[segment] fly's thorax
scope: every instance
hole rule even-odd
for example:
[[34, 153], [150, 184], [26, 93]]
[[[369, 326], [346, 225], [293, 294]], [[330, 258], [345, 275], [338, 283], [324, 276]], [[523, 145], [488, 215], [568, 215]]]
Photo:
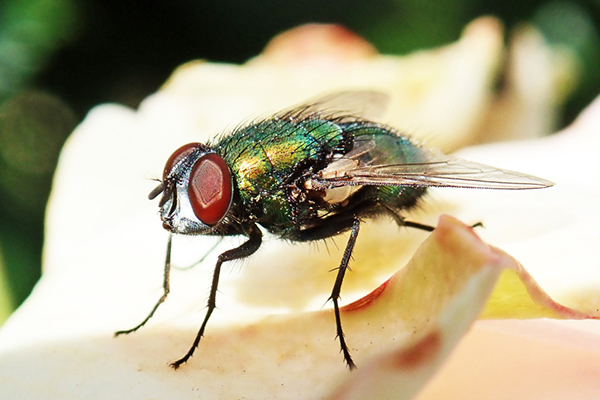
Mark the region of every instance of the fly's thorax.
[[265, 218], [283, 223], [291, 218], [291, 208], [289, 204], [289, 194], [287, 189], [292, 181], [303, 174], [322, 159], [324, 155], [338, 147], [344, 138], [342, 128], [333, 122], [314, 118], [296, 120], [290, 117], [284, 118], [273, 117], [239, 129], [222, 139], [216, 146], [230, 166], [242, 202]]

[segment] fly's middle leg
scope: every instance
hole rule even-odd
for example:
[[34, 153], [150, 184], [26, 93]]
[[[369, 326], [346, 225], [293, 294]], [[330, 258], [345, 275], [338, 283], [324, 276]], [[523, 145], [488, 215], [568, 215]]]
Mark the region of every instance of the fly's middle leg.
[[344, 359], [347, 365], [350, 370], [357, 368], [351, 357], [345, 338], [342, 327], [339, 304], [338, 303], [340, 297], [342, 284], [356, 241], [359, 231], [360, 225], [360, 221], [358, 217], [355, 217], [352, 225], [350, 237], [346, 246], [342, 260], [338, 269], [338, 273], [336, 279], [330, 298], [334, 305], [334, 311], [336, 323], [336, 335], [339, 340]]

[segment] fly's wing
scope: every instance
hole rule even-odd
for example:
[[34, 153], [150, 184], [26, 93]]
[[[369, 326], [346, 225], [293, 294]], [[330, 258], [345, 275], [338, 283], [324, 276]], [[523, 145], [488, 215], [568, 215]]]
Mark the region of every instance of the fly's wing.
[[308, 182], [309, 187], [316, 189], [328, 189], [337, 187], [362, 185], [383, 186], [444, 187], [492, 189], [537, 189], [553, 186], [553, 182], [527, 174], [498, 168], [445, 155], [439, 151], [422, 149], [422, 157], [418, 162], [388, 163], [379, 163], [377, 159], [369, 157], [370, 152], [375, 148], [375, 143], [371, 141], [362, 145], [338, 160], [333, 162]]
[[337, 122], [353, 121], [358, 119], [371, 120], [375, 120], [382, 116], [388, 106], [389, 100], [389, 96], [381, 92], [364, 90], [357, 90], [355, 91], [345, 91], [333, 93], [328, 95], [310, 100], [305, 104], [286, 109], [276, 114], [278, 117], [284, 119], [289, 118], [300, 119], [317, 116], [326, 119], [331, 119], [335, 118]]

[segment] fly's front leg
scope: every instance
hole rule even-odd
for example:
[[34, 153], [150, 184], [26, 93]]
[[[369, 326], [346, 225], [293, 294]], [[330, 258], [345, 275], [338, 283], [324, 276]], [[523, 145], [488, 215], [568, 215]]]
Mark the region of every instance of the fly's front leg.
[[115, 332], [114, 337], [118, 336], [122, 334], [128, 334], [134, 332], [146, 324], [152, 317], [158, 308], [166, 299], [170, 291], [170, 280], [171, 258], [172, 239], [172, 235], [169, 235], [165, 262], [163, 284], [163, 295], [159, 299], [151, 311], [145, 319], [139, 324], [133, 328], [126, 330], [119, 331]]
[[247, 233], [249, 239], [238, 247], [227, 251], [219, 255], [217, 261], [214, 271], [207, 307], [207, 312], [201, 326], [191, 347], [184, 357], [170, 364], [176, 370], [192, 356], [200, 341], [204, 333], [206, 326], [211, 315], [216, 307], [216, 295], [218, 287], [219, 278], [221, 267], [224, 262], [240, 259], [250, 256], [260, 247], [262, 240], [262, 234], [260, 230], [256, 225], [252, 225]]
[[342, 328], [340, 312], [338, 301], [340, 297], [342, 283], [354, 248], [359, 231], [360, 225], [360, 220], [356, 216], [352, 225], [350, 237], [346, 246], [341, 263], [338, 269], [338, 273], [336, 279], [330, 298], [334, 305], [334, 310], [336, 322], [336, 333], [340, 343], [341, 351], [350, 370], [357, 368], [351, 357]]

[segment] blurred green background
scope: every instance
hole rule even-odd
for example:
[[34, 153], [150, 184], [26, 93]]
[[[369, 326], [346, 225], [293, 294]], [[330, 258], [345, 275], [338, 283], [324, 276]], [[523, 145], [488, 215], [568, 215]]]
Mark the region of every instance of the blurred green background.
[[189, 60], [201, 58], [209, 60], [240, 63], [259, 53], [271, 37], [282, 31], [306, 22], [333, 22], [342, 24], [365, 37], [383, 53], [403, 54], [418, 49], [442, 45], [456, 40], [465, 24], [479, 16], [488, 14], [498, 16], [509, 30], [520, 23], [529, 22], [540, 28], [548, 42], [566, 45], [580, 57], [584, 69], [577, 88], [569, 99], [562, 117], [562, 125], [567, 124], [600, 93], [600, 0], [561, 1], [423, 0], [260, 0], [175, 0], [165, 1], [3, 0], [0, 4], [0, 323], [27, 297], [40, 275], [44, 212], [59, 151], [65, 139], [90, 108], [99, 103], [114, 102], [136, 107], [142, 99], [156, 90], [177, 66]]

